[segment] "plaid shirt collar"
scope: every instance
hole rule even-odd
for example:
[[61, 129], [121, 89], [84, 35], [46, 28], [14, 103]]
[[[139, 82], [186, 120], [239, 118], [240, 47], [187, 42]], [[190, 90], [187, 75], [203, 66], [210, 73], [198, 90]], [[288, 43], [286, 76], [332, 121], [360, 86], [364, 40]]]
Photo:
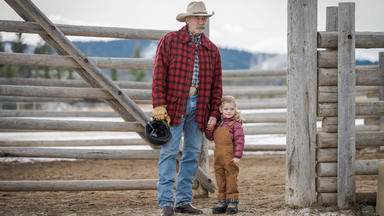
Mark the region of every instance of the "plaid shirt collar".
[[[192, 42], [191, 41], [191, 36], [190, 38], [188, 29], [186, 24], [185, 26], [180, 29], [179, 32], [179, 39], [184, 43]], [[209, 41], [206, 37], [204, 33], [200, 35], [201, 39], [201, 45], [205, 47], [210, 50], [214, 48], [210, 47], [212, 46], [209, 42]]]
[[192, 33], [188, 31], [189, 32], [189, 36], [190, 36], [192, 42], [195, 43], [196, 47], [201, 45], [201, 35], [199, 35], [196, 37], [192, 35]]

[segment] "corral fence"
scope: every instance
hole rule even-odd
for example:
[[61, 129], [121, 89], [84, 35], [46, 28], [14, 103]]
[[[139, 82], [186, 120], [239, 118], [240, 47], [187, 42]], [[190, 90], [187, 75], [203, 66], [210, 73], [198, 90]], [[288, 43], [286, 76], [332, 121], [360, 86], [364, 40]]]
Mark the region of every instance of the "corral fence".
[[[355, 66], [355, 48], [384, 48], [384, 32], [361, 32], [355, 31], [355, 3], [339, 3], [338, 7], [327, 7], [326, 31], [317, 31], [317, 1], [288, 1], [288, 74], [287, 139], [286, 200], [289, 205], [309, 206], [315, 203], [324, 204], [336, 204], [342, 209], [351, 208], [355, 202], [376, 203], [376, 191], [363, 191], [356, 187], [355, 180], [356, 175], [378, 175], [378, 160], [356, 160], [356, 149], [382, 146], [384, 139], [382, 114], [384, 114], [383, 88], [384, 82], [384, 53], [379, 53], [379, 64], [370, 66]], [[317, 119], [322, 119], [322, 126], [320, 130], [315, 126]], [[355, 125], [356, 119], [364, 119], [365, 125]], [[359, 94], [360, 90], [368, 94]]]
[[[81, 102], [85, 103], [84, 99], [103, 101], [113, 108], [114, 112], [36, 110], [0, 110], [0, 127], [2, 131], [105, 131], [134, 132], [140, 135], [141, 139], [132, 139], [32, 140], [19, 141], [5, 140], [0, 141], [0, 156], [5, 157], [34, 157], [57, 158], [96, 159], [132, 159], [157, 160], [159, 153], [158, 149], [146, 150], [101, 150], [70, 148], [81, 146], [136, 145], [148, 145], [143, 134], [143, 125], [150, 117], [150, 111], [143, 111], [140, 105], [151, 104], [151, 82], [118, 81], [113, 83], [101, 70], [106, 68], [123, 69], [153, 70], [153, 59], [135, 58], [114, 58], [88, 57], [81, 53], [64, 35], [102, 37], [151, 40], [159, 40], [168, 30], [151, 30], [88, 26], [56, 25], [50, 22], [38, 8], [29, 1], [20, 1], [8, 0], [6, 1], [26, 22], [0, 20], [0, 31], [38, 34], [55, 50], [58, 55], [50, 55], [15, 53], [0, 53], [0, 64], [42, 66], [74, 68], [84, 80], [60, 80], [13, 78], [0, 78], [0, 103], [36, 102], [40, 103]], [[285, 83], [286, 75], [286, 70], [265, 71], [259, 70], [224, 70], [223, 74], [224, 94], [234, 95], [239, 101], [239, 110], [244, 111], [246, 136], [268, 134], [286, 134], [286, 86], [268, 85], [269, 81], [278, 79]], [[137, 179], [130, 180], [64, 181], [0, 181], [0, 190], [10, 191], [104, 190], [156, 189], [156, 179]], [[207, 191], [213, 192], [215, 185], [207, 173], [208, 169], [208, 154], [209, 142], [205, 140], [203, 144], [199, 170], [196, 177], [197, 181], [195, 187], [202, 196], [207, 195]], [[285, 151], [285, 145], [245, 145], [245, 151]], [[69, 120], [64, 118], [111, 118], [120, 117], [125, 121], [119, 122], [105, 120], [101, 121]], [[276, 110], [272, 112], [252, 112], [260, 109]], [[255, 86], [256, 82], [268, 84]]]

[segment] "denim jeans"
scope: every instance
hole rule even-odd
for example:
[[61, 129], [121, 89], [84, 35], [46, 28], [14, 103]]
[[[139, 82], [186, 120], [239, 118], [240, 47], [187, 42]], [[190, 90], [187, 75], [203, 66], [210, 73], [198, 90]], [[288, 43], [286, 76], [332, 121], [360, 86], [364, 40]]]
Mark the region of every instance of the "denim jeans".
[[[157, 186], [158, 190], [158, 201], [160, 208], [167, 206], [176, 206], [176, 207], [188, 204], [191, 204], [192, 198], [192, 192], [193, 180], [198, 167], [198, 156], [202, 145], [203, 133], [199, 130], [197, 121], [195, 123], [195, 115], [197, 99], [197, 95], [188, 97], [186, 112], [186, 114], [182, 119], [180, 125], [170, 127], [172, 135], [171, 140], [162, 146], [159, 159], [158, 166], [159, 181]], [[176, 165], [176, 158], [179, 152], [179, 148], [182, 132], [184, 133], [184, 142], [182, 150], [182, 156], [179, 162], [179, 170], [177, 178], [175, 197], [175, 201], [173, 201], [173, 190], [175, 181]]]

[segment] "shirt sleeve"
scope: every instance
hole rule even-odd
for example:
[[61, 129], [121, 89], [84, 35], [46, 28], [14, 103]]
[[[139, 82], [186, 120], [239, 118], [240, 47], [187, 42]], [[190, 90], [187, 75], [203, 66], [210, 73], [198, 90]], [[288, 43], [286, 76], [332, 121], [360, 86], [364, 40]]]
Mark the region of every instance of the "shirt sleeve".
[[154, 66], [152, 86], [152, 101], [153, 107], [156, 107], [162, 105], [166, 105], [166, 98], [165, 100], [166, 92], [166, 80], [169, 63], [170, 55], [170, 49], [169, 45], [167, 41], [167, 35], [165, 35], [160, 41], [158, 45], [154, 62]]
[[236, 122], [233, 126], [233, 133], [234, 151], [234, 157], [241, 158], [243, 154], [245, 139], [243, 128], [240, 122]]
[[221, 58], [220, 54], [218, 50], [216, 50], [216, 60], [214, 66], [213, 76], [213, 80], [211, 88], [212, 95], [211, 100], [211, 105], [210, 116], [214, 116], [218, 121], [219, 117], [220, 119], [219, 106], [221, 102], [222, 94], [222, 71]]

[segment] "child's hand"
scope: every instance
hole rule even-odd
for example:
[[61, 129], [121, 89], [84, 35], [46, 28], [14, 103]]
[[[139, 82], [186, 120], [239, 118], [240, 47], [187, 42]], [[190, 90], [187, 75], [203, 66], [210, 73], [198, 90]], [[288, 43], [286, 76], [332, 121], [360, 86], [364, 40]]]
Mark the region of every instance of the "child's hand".
[[239, 167], [240, 165], [240, 159], [235, 157], [230, 161], [235, 162], [233, 163]]

